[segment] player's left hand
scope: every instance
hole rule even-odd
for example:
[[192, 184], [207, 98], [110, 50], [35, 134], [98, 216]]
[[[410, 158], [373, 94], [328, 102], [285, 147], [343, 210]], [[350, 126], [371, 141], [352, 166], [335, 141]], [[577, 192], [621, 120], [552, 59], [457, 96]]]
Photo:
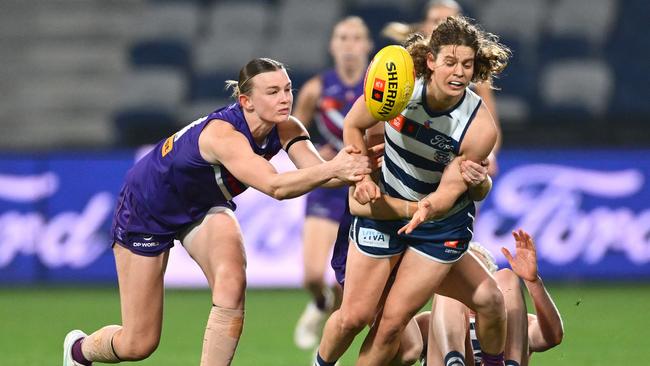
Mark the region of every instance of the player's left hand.
[[471, 160], [465, 160], [461, 161], [460, 166], [461, 174], [466, 183], [471, 187], [477, 186], [484, 182], [488, 175], [489, 165], [489, 160], [487, 159], [478, 164]]
[[379, 170], [381, 168], [383, 161], [384, 150], [385, 144], [381, 143], [368, 148], [368, 155], [370, 159], [371, 167], [373, 171]]
[[429, 220], [433, 209], [431, 202], [425, 198], [418, 202], [418, 208], [413, 214], [412, 218], [408, 223], [398, 230], [398, 234], [409, 234], [422, 223]]
[[533, 240], [529, 234], [520, 228], [519, 230], [513, 232], [512, 234], [515, 240], [515, 257], [512, 256], [508, 249], [502, 246], [501, 250], [508, 261], [513, 271], [519, 277], [527, 281], [535, 281], [538, 276], [538, 272], [536, 250]]
[[497, 176], [499, 172], [499, 166], [497, 158], [494, 152], [491, 152], [486, 160], [487, 164], [488, 170], [488, 174], [493, 178]]

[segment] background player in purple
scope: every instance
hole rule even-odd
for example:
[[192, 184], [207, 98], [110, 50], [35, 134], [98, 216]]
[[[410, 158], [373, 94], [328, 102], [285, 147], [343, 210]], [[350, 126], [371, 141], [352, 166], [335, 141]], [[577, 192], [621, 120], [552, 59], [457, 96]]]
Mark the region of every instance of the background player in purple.
[[[203, 271], [212, 291], [212, 304], [204, 337], [201, 365], [230, 365], [243, 327], [246, 278], [246, 262], [242, 234], [233, 211], [235, 207], [232, 198], [251, 186], [277, 199], [296, 197], [321, 185], [337, 185], [357, 181], [370, 172], [368, 158], [358, 155], [353, 147], [346, 147], [332, 160], [324, 162], [314, 148], [305, 129], [298, 120], [290, 116], [293, 102], [291, 83], [283, 64], [270, 59], [253, 59], [240, 70], [238, 82], [231, 81], [236, 102], [190, 124], [169, 138], [160, 142], [127, 173], [126, 181], [120, 194], [113, 223], [114, 251], [120, 292], [122, 325], [107, 325], [88, 336], [78, 329], [68, 333], [64, 342], [64, 366], [89, 365], [94, 361], [110, 363], [145, 359], [157, 348], [161, 334], [164, 286], [163, 279], [169, 253], [175, 239], [179, 240]], [[276, 154], [281, 148], [285, 149], [298, 170], [279, 174], [267, 160]]]
[[[319, 149], [320, 155], [325, 159], [331, 159], [343, 147], [342, 134], [344, 117], [358, 97], [363, 94], [363, 81], [372, 45], [367, 26], [361, 18], [354, 16], [343, 18], [334, 26], [330, 43], [330, 50], [334, 63], [334, 68], [325, 71], [308, 80], [298, 93], [294, 115], [308, 127], [313, 123], [322, 139]], [[311, 297], [296, 326], [294, 333], [295, 344], [302, 349], [309, 349], [317, 344], [324, 321], [337, 303], [335, 293], [325, 282], [325, 273], [333, 242], [336, 237], [339, 219], [345, 208], [345, 198], [347, 194], [347, 187], [339, 188], [318, 188], [307, 194], [306, 215], [303, 232], [303, 282]]]

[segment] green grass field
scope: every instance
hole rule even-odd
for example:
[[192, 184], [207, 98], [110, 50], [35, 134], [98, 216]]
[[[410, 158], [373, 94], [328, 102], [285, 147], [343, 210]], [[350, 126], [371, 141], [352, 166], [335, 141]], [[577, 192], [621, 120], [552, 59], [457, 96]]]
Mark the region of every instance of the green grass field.
[[[648, 344], [650, 324], [646, 315], [650, 309], [650, 284], [622, 285], [609, 285], [549, 286], [563, 317], [565, 328], [565, 340], [559, 347], [542, 354], [534, 355], [533, 365], [628, 365], [641, 364], [650, 359]], [[72, 328], [91, 331], [105, 324], [119, 322], [119, 303], [116, 288], [36, 288], [14, 289], [0, 288], [0, 365], [22, 366], [35, 365], [60, 365], [63, 336]], [[244, 331], [233, 365], [308, 366], [312, 353], [296, 350], [292, 341], [293, 328], [307, 298], [304, 293], [296, 290], [248, 290], [247, 311]], [[204, 325], [210, 305], [208, 290], [168, 290], [166, 294], [164, 329], [161, 344], [152, 357], [138, 364], [159, 366], [174, 365], [198, 365]], [[341, 361], [344, 366], [352, 365], [360, 343], [359, 338]]]

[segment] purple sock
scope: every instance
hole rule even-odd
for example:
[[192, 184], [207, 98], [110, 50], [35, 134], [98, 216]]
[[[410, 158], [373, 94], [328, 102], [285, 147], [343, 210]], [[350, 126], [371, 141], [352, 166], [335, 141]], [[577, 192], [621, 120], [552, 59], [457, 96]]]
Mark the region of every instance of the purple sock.
[[484, 352], [482, 352], [481, 357], [483, 366], [503, 366], [504, 364], [504, 354], [503, 352], [499, 354], [495, 355], [488, 354]]
[[75, 342], [72, 347], [72, 357], [74, 361], [81, 364], [85, 366], [91, 366], [92, 362], [87, 360], [84, 356], [82, 352], [82, 343], [85, 338], [81, 338], [76, 341]]

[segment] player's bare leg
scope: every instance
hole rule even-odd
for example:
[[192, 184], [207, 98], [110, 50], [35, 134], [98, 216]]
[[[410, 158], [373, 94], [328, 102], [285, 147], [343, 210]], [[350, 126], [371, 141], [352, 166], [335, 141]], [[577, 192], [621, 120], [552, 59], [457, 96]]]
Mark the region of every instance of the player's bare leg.
[[507, 315], [507, 333], [505, 349], [505, 355], [506, 365], [523, 365], [527, 364], [528, 358], [528, 325], [527, 310], [520, 283], [519, 277], [509, 269], [503, 269], [494, 274], [495, 279], [502, 291], [504, 298]]
[[312, 298], [301, 315], [294, 331], [294, 342], [300, 349], [310, 349], [318, 344], [323, 325], [328, 316], [337, 304], [335, 292], [325, 284], [325, 273], [331, 256], [332, 246], [336, 239], [339, 224], [327, 218], [308, 216], [305, 221], [303, 235], [303, 260], [304, 286], [309, 292]]
[[431, 297], [437, 287], [450, 269], [452, 265], [435, 262], [411, 250], [407, 250], [404, 254], [386, 301], [381, 319], [377, 325], [373, 327], [363, 343], [357, 365], [371, 366], [384, 364], [395, 357], [399, 347], [399, 338], [403, 330], [411, 319], [416, 313]]
[[392, 269], [399, 260], [399, 255], [380, 259], [367, 256], [359, 251], [355, 244], [351, 242], [348, 251], [346, 271], [346, 279], [341, 307], [330, 316], [325, 325], [317, 356], [316, 365], [333, 365], [343, 355], [359, 332], [374, 321], [382, 295]]
[[[444, 296], [435, 295], [433, 301], [430, 319], [424, 319], [428, 326], [426, 366], [464, 366], [468, 364], [467, 360], [466, 337], [469, 328], [468, 317], [468, 309], [465, 305], [454, 299]], [[469, 353], [471, 356], [471, 349]]]
[[217, 366], [230, 365], [232, 361], [243, 328], [246, 279], [246, 260], [241, 231], [233, 212], [228, 209], [218, 208], [210, 212], [199, 225], [192, 228], [183, 236], [183, 244], [189, 253], [202, 269], [207, 279], [212, 292], [212, 307], [209, 315], [204, 337], [201, 361], [202, 366]]
[[415, 364], [419, 359], [423, 349], [423, 339], [417, 322], [414, 317], [407, 325], [401, 335], [400, 342], [397, 354], [391, 362], [390, 366], [406, 366]]
[[115, 243], [114, 250], [121, 302], [122, 325], [110, 325], [102, 328], [82, 339], [72, 345], [72, 359], [66, 365], [83, 365], [93, 361], [108, 363], [117, 363], [123, 361], [132, 361], [145, 359], [153, 353], [159, 343], [162, 327], [163, 299], [164, 290], [163, 283], [163, 278], [168, 258], [169, 250], [155, 257], [150, 257], [138, 255]]
[[438, 294], [459, 300], [466, 305], [476, 313], [477, 331], [477, 337], [481, 345], [482, 353], [482, 361], [484, 365], [503, 365], [503, 354], [505, 346], [506, 332], [506, 315], [503, 295], [497, 286], [496, 281], [480, 263], [473, 253], [469, 252], [456, 262], [440, 287]]

